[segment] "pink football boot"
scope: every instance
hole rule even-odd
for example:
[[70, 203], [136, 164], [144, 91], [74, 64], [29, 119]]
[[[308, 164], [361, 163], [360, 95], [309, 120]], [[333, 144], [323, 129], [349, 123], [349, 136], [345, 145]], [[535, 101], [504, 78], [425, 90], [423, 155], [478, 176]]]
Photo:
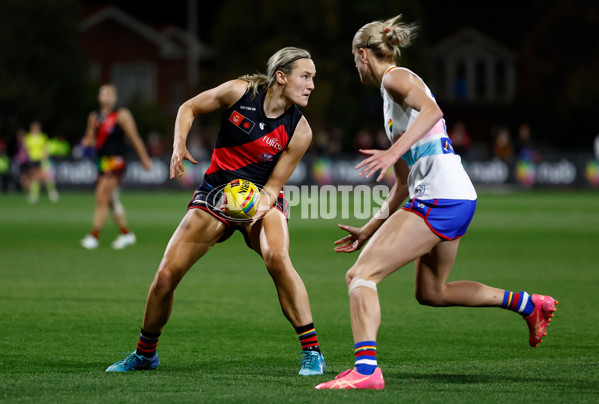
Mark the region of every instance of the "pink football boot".
[[378, 366], [372, 375], [363, 375], [357, 372], [356, 369], [349, 369], [341, 373], [333, 380], [320, 384], [315, 387], [317, 389], [367, 389], [382, 390], [385, 385], [381, 370]]
[[535, 307], [530, 316], [524, 318], [528, 326], [530, 334], [529, 341], [529, 345], [532, 347], [537, 347], [542, 341], [542, 339], [547, 333], [546, 329], [549, 325], [553, 317], [556, 310], [556, 306], [559, 302], [551, 297], [542, 295], [533, 294], [532, 301]]

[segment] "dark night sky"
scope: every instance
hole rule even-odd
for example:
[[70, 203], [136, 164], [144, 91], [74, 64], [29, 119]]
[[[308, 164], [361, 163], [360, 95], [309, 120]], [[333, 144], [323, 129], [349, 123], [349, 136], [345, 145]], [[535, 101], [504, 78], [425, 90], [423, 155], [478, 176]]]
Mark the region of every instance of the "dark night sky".
[[[142, 8], [139, 1], [125, 0], [81, 0], [80, 3], [85, 6], [97, 6], [112, 5], [123, 10], [132, 16], [152, 26], [171, 25], [179, 26], [185, 28], [187, 20], [187, 1], [183, 0], [177, 0], [169, 2], [166, 6], [164, 2], [143, 2]], [[201, 40], [206, 41], [209, 39], [210, 32], [212, 28], [211, 22], [215, 20], [221, 5], [225, 1], [206, 1], [198, 0], [198, 7], [199, 35]]]
[[454, 2], [446, 1], [427, 0], [423, 2], [423, 22], [426, 26], [426, 35], [431, 45], [463, 27], [471, 26], [485, 33], [494, 39], [513, 49], [517, 48], [531, 21], [535, 19], [530, 2], [525, 1], [517, 2], [496, 1], [468, 2], [458, 1]]
[[[580, 9], [580, 13], [592, 13], [585, 18], [574, 18], [570, 15], [564, 15], [563, 21], [553, 20], [553, 25], [563, 23], [560, 32], [553, 33], [558, 40], [558, 46], [567, 44], [567, 48], [557, 48], [551, 43], [537, 43], [545, 58], [538, 63], [547, 62], [546, 67], [551, 68], [551, 62], [564, 74], [572, 81], [576, 63], [592, 55], [588, 50], [597, 48], [597, 33], [583, 32], [577, 24], [584, 22], [584, 30], [593, 27], [599, 17], [599, 12], [596, 7], [596, 0], [489, 0], [478, 2], [459, 0], [454, 1], [440, 0], [423, 0], [418, 3], [421, 11], [420, 20], [412, 21], [407, 14], [404, 21], [417, 23], [420, 27], [419, 34], [421, 43], [430, 47], [466, 27], [474, 28], [518, 54], [522, 53], [525, 41], [530, 41], [530, 35], [541, 27], [551, 11], [559, 10], [558, 3]], [[560, 101], [572, 96], [572, 89], [567, 86], [567, 81], [561, 80], [555, 87], [554, 98], [550, 97], [543, 107], [552, 111], [542, 110], [537, 103], [531, 104], [530, 114], [558, 141], [561, 129], [571, 129], [570, 122], [574, 121], [579, 125], [577, 131], [594, 136], [596, 125], [593, 110], [596, 97], [591, 94], [595, 82], [591, 82], [585, 87], [574, 87], [580, 100], [573, 108]], [[186, 29], [187, 19], [187, 0], [176, 0], [167, 4], [147, 2], [141, 8], [138, 1], [126, 0], [79, 0], [80, 4], [96, 6], [111, 4], [152, 26], [176, 25]], [[198, 37], [210, 46], [214, 22], [219, 20], [219, 12], [227, 0], [198, 0]], [[545, 118], [547, 114], [561, 118], [550, 125]], [[346, 21], [353, 26], [359, 26], [371, 21]], [[393, 15], [380, 15], [380, 19], [389, 18]], [[565, 59], [560, 56], [560, 51], [569, 56]], [[588, 63], [583, 67], [591, 68]], [[580, 140], [586, 144], [588, 140]], [[403, 12], [398, 8], [397, 13]]]
[[[521, 39], [531, 21], [535, 19], [532, 9], [531, 1], [498, 1], [488, 0], [483, 2], [435, 0], [426, 0], [421, 3], [423, 14], [421, 23], [423, 30], [421, 31], [429, 45], [433, 44], [464, 27], [471, 26], [480, 30], [499, 42], [515, 50], [518, 48]], [[119, 1], [101, 0], [81, 0], [81, 4], [96, 6], [112, 4], [122, 9], [131, 15], [151, 25], [177, 25], [185, 28], [186, 22], [186, 1], [180, 0], [171, 2], [166, 6], [162, 3], [145, 2], [141, 8], [138, 1], [123, 0]], [[219, 1], [199, 1], [198, 9], [199, 35], [201, 40], [208, 42], [210, 38], [212, 23], [217, 17], [223, 2]], [[391, 17], [382, 15], [381, 19]]]

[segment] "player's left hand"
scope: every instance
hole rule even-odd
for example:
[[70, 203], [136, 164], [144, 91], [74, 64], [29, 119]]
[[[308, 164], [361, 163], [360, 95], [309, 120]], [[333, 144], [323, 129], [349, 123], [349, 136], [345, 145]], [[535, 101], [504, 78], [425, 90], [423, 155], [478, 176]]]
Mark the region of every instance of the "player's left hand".
[[354, 252], [360, 249], [367, 240], [367, 238], [361, 235], [361, 228], [356, 228], [356, 227], [338, 224], [339, 227], [350, 234], [334, 242], [335, 247], [334, 250], [336, 252], [342, 252], [349, 253]]
[[355, 168], [358, 169], [363, 168], [359, 175], [368, 178], [373, 174], [380, 170], [381, 172], [376, 181], [379, 182], [383, 179], [389, 168], [393, 166], [397, 162], [398, 158], [391, 149], [384, 150], [370, 149], [360, 149], [359, 152], [369, 157], [360, 162]]
[[272, 209], [275, 202], [276, 202], [276, 198], [272, 198], [272, 193], [264, 187], [260, 191], [261, 194], [260, 201], [256, 212], [252, 218], [251, 224], [253, 225], [260, 220]]

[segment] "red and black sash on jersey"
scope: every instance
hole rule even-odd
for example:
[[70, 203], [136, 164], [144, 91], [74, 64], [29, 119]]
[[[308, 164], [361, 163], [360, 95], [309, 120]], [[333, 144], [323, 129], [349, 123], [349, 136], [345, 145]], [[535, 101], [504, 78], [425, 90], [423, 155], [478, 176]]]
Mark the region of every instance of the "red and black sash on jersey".
[[247, 93], [224, 113], [215, 148], [212, 155], [211, 164], [205, 174], [205, 180], [213, 186], [223, 185], [233, 179], [238, 178], [244, 178], [260, 185], [265, 184], [281, 154], [287, 147], [302, 115], [297, 106], [293, 105], [278, 118], [266, 118], [263, 109], [264, 92], [253, 98]]
[[96, 126], [95, 124], [96, 134], [96, 149], [99, 150], [101, 149], [109, 135], [113, 132], [114, 128], [117, 123], [118, 119], [116, 111], [112, 111], [102, 120], [96, 120]]
[[243, 168], [251, 164], [270, 162], [274, 161], [277, 155], [285, 149], [289, 141], [289, 137], [283, 125], [281, 125], [274, 130], [253, 141], [241, 145], [225, 147], [215, 148], [212, 157], [212, 163], [206, 173], [209, 174], [218, 170], [222, 169], [230, 171], [235, 171]]

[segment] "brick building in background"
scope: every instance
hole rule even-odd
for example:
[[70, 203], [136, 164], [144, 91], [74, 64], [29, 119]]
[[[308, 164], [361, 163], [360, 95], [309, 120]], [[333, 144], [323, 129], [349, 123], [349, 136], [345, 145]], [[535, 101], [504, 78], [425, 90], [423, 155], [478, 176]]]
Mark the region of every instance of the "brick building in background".
[[121, 101], [126, 104], [134, 95], [140, 96], [144, 101], [157, 103], [170, 113], [175, 113], [181, 103], [197, 92], [198, 79], [202, 73], [201, 62], [211, 58], [211, 52], [206, 45], [199, 40], [196, 35], [174, 26], [158, 27], [150, 26], [115, 7], [109, 6], [88, 11], [80, 26], [81, 32], [80, 39], [82, 48], [91, 66], [91, 76], [98, 84], [110, 82], [117, 86]]

